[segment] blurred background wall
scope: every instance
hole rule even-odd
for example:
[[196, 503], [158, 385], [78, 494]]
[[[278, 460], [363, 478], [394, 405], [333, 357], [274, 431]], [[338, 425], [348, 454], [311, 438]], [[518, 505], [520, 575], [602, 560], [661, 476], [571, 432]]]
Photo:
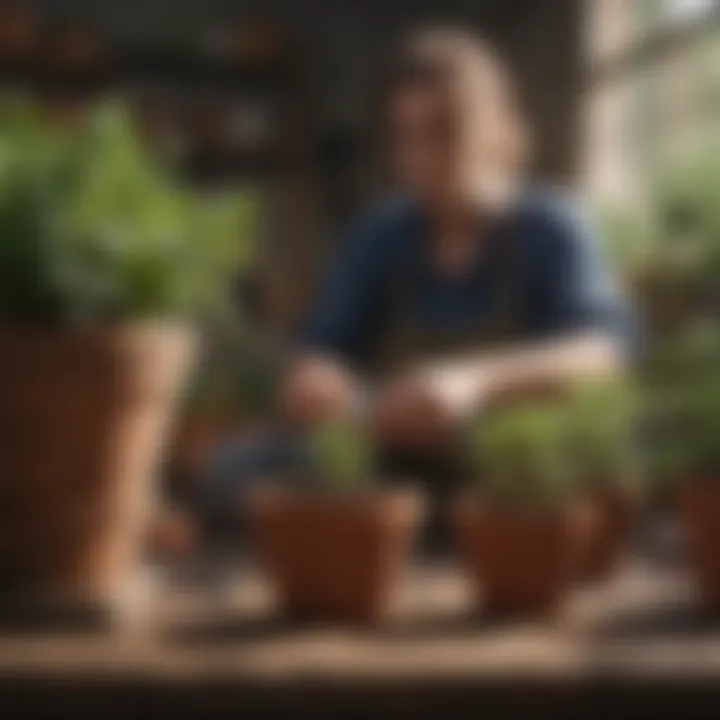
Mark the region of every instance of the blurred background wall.
[[[189, 397], [187, 415], [202, 427], [210, 415], [211, 435], [229, 432], [226, 415], [234, 432], [239, 417], [252, 423], [268, 409], [277, 378], [278, 347], [302, 313], [327, 260], [351, 218], [384, 189], [376, 151], [378, 109], [375, 101], [389, 54], [409, 28], [431, 22], [465, 23], [493, 40], [514, 70], [535, 138], [534, 176], [569, 187], [585, 196], [597, 218], [618, 276], [635, 298], [652, 295], [652, 269], [679, 266], [692, 233], [719, 259], [720, 202], [720, 0], [207, 0], [0, 0], [0, 93], [28, 92], [39, 97], [59, 123], [74, 123], [98, 94], [117, 93], [137, 109], [148, 142], [176, 154], [179, 172], [204, 192], [237, 187], [247, 196], [258, 220], [250, 238], [252, 263], [237, 285], [242, 298], [227, 324], [207, 331], [213, 342]], [[251, 329], [238, 320], [249, 310]], [[677, 158], [690, 161], [685, 168], [675, 167]], [[696, 265], [711, 266], [696, 252]]]
[[[361, 3], [348, 0], [236, 0], [147, 0], [143, 2], [32, 0], [22, 6], [34, 9], [43, 22], [84, 30], [112, 52], [116, 62], [133, 55], [149, 72], [119, 73], [121, 90], [147, 95], [160, 116], [163, 102], [182, 106], [184, 112], [233, 115], [234, 133], [253, 135], [253, 120], [261, 126], [266, 118], [271, 128], [257, 128], [257, 143], [249, 142], [238, 162], [230, 163], [224, 149], [217, 163], [206, 156], [199, 163], [204, 177], [223, 175], [252, 183], [274, 208], [267, 213], [265, 254], [272, 256], [265, 272], [276, 278], [264, 302], [271, 314], [284, 317], [302, 305], [326, 252], [326, 239], [378, 189], [372, 132], [374, 124], [372, 100], [382, 77], [383, 67], [395, 43], [411, 27], [436, 20], [470, 24], [495, 41], [516, 70], [537, 138], [537, 173], [571, 183], [577, 170], [583, 2], [576, 0], [369, 0]], [[173, 49], [172, 57], [222, 56], [227, 50], [231, 56], [242, 32], [250, 38], [264, 34], [278, 55], [281, 81], [272, 72], [248, 72], [249, 62], [234, 76], [220, 63], [215, 79], [212, 71], [192, 75], [193, 62], [164, 62], [162, 73], [151, 71], [164, 50]], [[223, 124], [219, 116], [207, 123]]]
[[[61, 105], [108, 86], [137, 101], [158, 136], [184, 139], [189, 174], [205, 183], [242, 183], [257, 193], [264, 218], [255, 286], [260, 311], [276, 325], [287, 326], [302, 309], [337, 231], [380, 188], [373, 142], [373, 101], [389, 51], [408, 28], [431, 21], [465, 22], [494, 40], [514, 68], [532, 123], [536, 143], [535, 175], [584, 190], [597, 203], [639, 200], [669, 147], [693, 141], [718, 124], [720, 55], [717, 0], [303, 0], [48, 0], [0, 4], [21, 9], [44, 28], [40, 44], [44, 66], [56, 69], [29, 79]], [[6, 85], [29, 80], [6, 55], [3, 66]], [[56, 71], [74, 53], [79, 56], [71, 73]], [[57, 37], [70, 32], [70, 41], [58, 42]]]

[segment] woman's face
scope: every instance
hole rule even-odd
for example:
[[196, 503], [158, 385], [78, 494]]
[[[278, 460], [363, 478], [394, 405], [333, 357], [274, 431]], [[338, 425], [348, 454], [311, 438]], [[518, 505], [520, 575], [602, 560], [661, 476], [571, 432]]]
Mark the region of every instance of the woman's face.
[[448, 98], [442, 92], [420, 85], [408, 85], [396, 91], [390, 102], [390, 165], [395, 181], [403, 190], [408, 191], [434, 206], [443, 206], [449, 203], [461, 193], [460, 138], [459, 128]]
[[504, 109], [498, 92], [486, 83], [474, 83], [472, 93], [467, 93], [461, 101], [454, 100], [451, 92], [438, 88], [410, 84], [397, 90], [390, 103], [390, 162], [395, 181], [402, 189], [415, 195], [432, 207], [448, 209], [469, 203], [493, 203], [502, 187], [503, 168], [506, 164], [507, 134], [511, 132], [509, 114]]

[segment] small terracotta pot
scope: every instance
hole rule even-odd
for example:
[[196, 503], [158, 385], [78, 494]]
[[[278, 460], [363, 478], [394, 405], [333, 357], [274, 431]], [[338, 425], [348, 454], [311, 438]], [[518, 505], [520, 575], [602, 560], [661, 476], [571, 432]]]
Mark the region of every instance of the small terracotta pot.
[[122, 592], [133, 571], [145, 535], [154, 489], [153, 477], [174, 412], [175, 400], [194, 348], [191, 334], [181, 327], [147, 323], [94, 331], [51, 331], [23, 328], [0, 328], [0, 582], [0, 597], [23, 595], [112, 603]]
[[703, 478], [689, 481], [679, 495], [688, 560], [700, 592], [702, 601], [710, 610], [720, 611], [720, 525], [717, 520], [720, 516], [720, 478]]
[[558, 609], [574, 579], [588, 530], [589, 517], [587, 503], [578, 501], [555, 509], [506, 509], [495, 507], [481, 501], [467, 498], [458, 502], [454, 508], [453, 521], [456, 546], [462, 563], [475, 586], [479, 604], [483, 599], [485, 609], [492, 615], [546, 615]]
[[589, 513], [590, 517], [587, 541], [580, 564], [579, 575], [581, 580], [596, 581], [605, 580], [612, 575], [629, 543], [633, 520], [637, 510], [636, 498], [630, 493], [615, 485], [605, 487], [594, 492], [589, 499]]
[[388, 612], [398, 577], [409, 558], [413, 541], [423, 516], [424, 504], [420, 495], [411, 491], [383, 491], [346, 495], [317, 494], [279, 490], [260, 492], [251, 498], [250, 509], [251, 525], [259, 552], [276, 587], [283, 611], [291, 617], [300, 619], [335, 620], [366, 624], [381, 622]]

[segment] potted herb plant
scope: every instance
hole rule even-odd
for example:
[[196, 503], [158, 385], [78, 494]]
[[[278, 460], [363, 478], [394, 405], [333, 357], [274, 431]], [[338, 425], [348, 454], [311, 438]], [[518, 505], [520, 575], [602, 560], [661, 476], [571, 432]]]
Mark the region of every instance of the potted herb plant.
[[682, 517], [688, 557], [703, 599], [708, 608], [720, 610], [720, 536], [717, 520], [720, 509], [720, 450], [718, 440], [720, 436], [720, 375], [700, 384], [682, 403], [684, 407], [680, 413], [683, 427], [676, 430], [676, 460], [682, 468], [683, 484], [680, 494]]
[[262, 490], [251, 499], [251, 519], [258, 548], [276, 588], [283, 611], [293, 618], [376, 623], [386, 618], [398, 576], [408, 559], [414, 538], [422, 517], [423, 504], [419, 495], [411, 490], [373, 488], [373, 466], [369, 443], [355, 424], [345, 421], [334, 421], [319, 429], [312, 437], [307, 479], [295, 489]]
[[136, 564], [154, 487], [152, 478], [173, 418], [178, 393], [197, 342], [189, 323], [201, 308], [214, 304], [242, 244], [241, 220], [246, 211], [236, 199], [199, 197], [181, 188], [138, 142], [130, 114], [123, 105], [109, 101], [100, 104], [74, 131], [58, 132], [33, 105], [19, 104], [4, 107], [0, 119], [0, 396], [0, 454], [3, 470], [0, 482], [0, 594], [4, 597], [68, 598], [105, 604], [119, 598]]
[[720, 609], [720, 537], [718, 533], [717, 517], [720, 510], [720, 443], [720, 347], [717, 331], [704, 330], [679, 343], [679, 349], [674, 355], [676, 363], [663, 365], [664, 372], [654, 375], [654, 451], [657, 476], [676, 489], [674, 495], [679, 503], [689, 559], [703, 599], [708, 607]]
[[568, 407], [569, 419], [570, 448], [575, 464], [575, 470], [586, 484], [589, 497], [592, 523], [585, 554], [580, 567], [580, 575], [586, 579], [595, 580], [607, 578], [615, 567], [629, 539], [633, 520], [639, 501], [641, 462], [639, 443], [639, 429], [640, 411], [638, 394], [630, 381], [617, 379], [595, 379], [581, 384], [571, 394]]
[[493, 614], [543, 614], [557, 608], [574, 578], [587, 531], [587, 510], [583, 498], [583, 488], [574, 469], [574, 462], [568, 450], [568, 415], [565, 400], [558, 398], [552, 401], [528, 400], [490, 409], [477, 425], [472, 442], [472, 452], [479, 481], [472, 492], [460, 498], [455, 508], [453, 522], [459, 555], [487, 608]]

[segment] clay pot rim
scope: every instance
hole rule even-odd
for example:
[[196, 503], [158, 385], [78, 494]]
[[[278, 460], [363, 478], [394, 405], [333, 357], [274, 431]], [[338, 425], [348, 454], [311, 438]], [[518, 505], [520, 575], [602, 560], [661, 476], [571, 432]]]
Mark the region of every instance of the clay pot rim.
[[377, 486], [360, 488], [356, 490], [335, 490], [324, 488], [300, 487], [292, 487], [272, 485], [267, 486], [253, 490], [249, 497], [255, 501], [266, 501], [296, 499], [343, 504], [347, 501], [356, 504], [358, 500], [372, 502], [424, 497], [425, 494], [421, 488], [412, 486], [396, 487], [387, 487]]
[[578, 492], [558, 501], [544, 504], [540, 503], [506, 504], [492, 500], [492, 499], [477, 493], [468, 493], [457, 497], [453, 503], [453, 511], [460, 512], [466, 510], [485, 511], [497, 515], [502, 515], [510, 517], [550, 517], [563, 514], [571, 509], [584, 506], [592, 497], [590, 493]]
[[171, 317], [165, 318], [139, 317], [125, 320], [77, 326], [37, 322], [20, 322], [0, 320], [0, 341], [68, 342], [73, 341], [87, 343], [115, 342], [123, 338], [133, 338], [160, 333], [169, 336], [176, 334], [181, 337], [195, 334], [193, 321]]
[[248, 507], [253, 512], [286, 506], [320, 508], [328, 509], [339, 513], [354, 512], [384, 508], [391, 508], [396, 511], [408, 512], [414, 517], [423, 517], [426, 507], [426, 496], [422, 489], [414, 487], [392, 488], [374, 487], [345, 492], [335, 492], [324, 489], [281, 487], [274, 486], [255, 489], [243, 500], [243, 508]]

